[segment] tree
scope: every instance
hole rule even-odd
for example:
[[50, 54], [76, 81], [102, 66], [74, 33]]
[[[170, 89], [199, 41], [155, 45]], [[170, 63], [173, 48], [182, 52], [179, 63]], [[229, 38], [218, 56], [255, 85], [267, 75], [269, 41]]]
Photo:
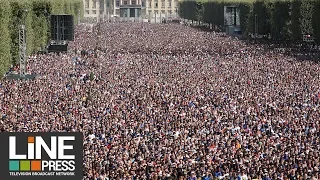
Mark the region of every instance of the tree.
[[309, 34], [313, 34], [312, 19], [314, 6], [312, 1], [302, 1], [301, 8], [301, 17], [300, 21], [301, 27], [301, 31], [302, 35]]
[[302, 37], [301, 32], [301, 26], [300, 19], [302, 18], [301, 15], [301, 1], [299, 0], [293, 0], [292, 4], [291, 5], [291, 25], [290, 23], [291, 39], [295, 42], [300, 41]]
[[320, 44], [320, 0], [319, 0], [314, 3], [313, 20], [313, 25], [314, 35], [315, 41], [318, 43], [316, 44]]
[[277, 1], [273, 3], [272, 2], [271, 9], [271, 35], [273, 39], [280, 40], [286, 40], [289, 36], [289, 31], [290, 13], [289, 15], [290, 9], [290, 2], [286, 1]]
[[1, 38], [0, 45], [0, 77], [7, 72], [8, 69], [11, 63], [11, 55], [10, 51], [11, 47], [11, 37], [9, 29], [9, 26], [11, 14], [10, 4], [8, 0], [0, 0], [1, 5], [0, 8], [0, 34], [0, 40]]
[[250, 24], [250, 16], [253, 14], [252, 9], [252, 4], [243, 2], [242, 1], [239, 5], [240, 13], [240, 26], [242, 31], [244, 35], [249, 35], [247, 34], [252, 33], [252, 24]]
[[256, 0], [258, 1], [254, 2], [253, 11], [253, 18], [256, 14], [257, 16], [257, 18], [258, 34], [265, 35], [269, 34], [271, 32], [270, 15], [271, 14], [270, 9], [270, 3], [262, 0]]
[[203, 3], [199, 2], [197, 2], [196, 7], [196, 11], [195, 13], [196, 19], [199, 23], [200, 26], [200, 22], [202, 22], [204, 18], [203, 15], [204, 17], [204, 8]]

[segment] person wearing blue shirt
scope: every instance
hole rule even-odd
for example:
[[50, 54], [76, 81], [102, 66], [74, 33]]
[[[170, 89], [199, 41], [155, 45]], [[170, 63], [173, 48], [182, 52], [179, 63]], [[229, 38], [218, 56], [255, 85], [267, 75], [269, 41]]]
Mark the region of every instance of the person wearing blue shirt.
[[202, 180], [212, 180], [211, 173], [210, 175], [207, 171], [206, 174], [203, 175]]
[[195, 171], [191, 172], [191, 176], [187, 178], [189, 179], [187, 180], [197, 180], [197, 178], [195, 172], [193, 172]]
[[223, 176], [222, 175], [222, 173], [220, 172], [215, 172], [215, 177]]

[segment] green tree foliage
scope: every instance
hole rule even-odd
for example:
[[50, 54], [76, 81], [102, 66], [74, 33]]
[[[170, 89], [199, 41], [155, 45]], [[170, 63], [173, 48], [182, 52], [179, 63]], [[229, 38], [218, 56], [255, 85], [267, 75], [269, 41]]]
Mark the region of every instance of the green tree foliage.
[[50, 0], [50, 1], [52, 5], [52, 13], [55, 14], [64, 14], [66, 9], [65, 10], [65, 5], [64, 0]]
[[10, 4], [8, 0], [1, 0], [0, 13], [0, 40], [1, 38], [0, 45], [0, 78], [6, 72], [11, 63], [11, 54], [10, 52], [11, 48], [10, 43], [11, 45], [11, 37], [9, 29], [9, 27], [11, 12]]
[[290, 25], [289, 27], [290, 19], [290, 13], [289, 15], [290, 9], [290, 2], [286, 1], [276, 1], [278, 2], [271, 3], [271, 35], [274, 39], [279, 40], [284, 40], [289, 38], [289, 31]]
[[301, 8], [301, 17], [300, 21], [301, 25], [301, 30], [302, 34], [313, 34], [312, 20], [313, 12], [313, 6], [314, 2], [312, 1], [302, 1]]
[[196, 16], [196, 20], [200, 23], [200, 21], [203, 21], [204, 17], [203, 18], [204, 14], [204, 8], [203, 3], [197, 2], [196, 7], [197, 5], [195, 16]]
[[36, 0], [34, 1], [33, 2], [33, 20], [34, 40], [34, 44], [35, 50], [39, 50], [36, 48], [43, 47], [44, 47], [48, 41], [49, 33], [50, 30], [49, 25], [49, 16], [51, 9], [50, 4], [48, 1], [42, 0]]
[[290, 26], [291, 40], [294, 40], [292, 41], [297, 42], [301, 41], [301, 25], [300, 21], [301, 17], [301, 1], [299, 0], [293, 0], [291, 6], [291, 18], [290, 16], [291, 22]]
[[82, 1], [76, 1], [74, 4], [73, 9], [74, 7], [74, 13], [77, 15], [75, 17], [79, 18], [78, 17], [80, 14], [80, 18], [83, 17], [84, 13], [84, 9]]
[[19, 56], [19, 25], [24, 24], [25, 24], [25, 20], [28, 12], [27, 10], [26, 4], [24, 1], [12, 0], [11, 2], [10, 0], [11, 12], [10, 23], [9, 27], [11, 36], [11, 48], [12, 58], [13, 64], [16, 64], [18, 62]]
[[194, 1], [188, 1], [187, 7], [187, 11], [189, 15], [189, 19], [194, 21], [197, 20], [196, 15], [197, 7], [197, 3]]
[[257, 0], [253, 5], [253, 10], [254, 16], [257, 16], [258, 34], [265, 35], [271, 33], [271, 24], [270, 19], [271, 15], [270, 5], [268, 1], [261, 0]]
[[47, 43], [50, 36], [50, 14], [69, 14], [74, 15], [75, 22], [77, 22], [79, 11], [82, 18], [83, 14], [83, 7], [82, 0], [0, 0], [0, 40], [0, 77], [7, 71], [9, 66], [18, 62], [19, 54], [19, 25], [24, 24], [26, 29], [27, 56], [40, 49], [38, 47], [44, 47]]
[[224, 4], [221, 2], [219, 2], [217, 8], [217, 14], [218, 12], [217, 17], [217, 25], [219, 29], [224, 29]]
[[201, 7], [204, 9], [200, 10], [204, 13], [203, 14], [204, 17], [202, 18], [204, 22], [212, 24], [213, 26], [216, 30], [221, 29], [223, 29], [224, 23], [224, 4], [218, 1], [211, 1], [209, 2], [202, 2], [202, 3]]
[[313, 21], [312, 25], [313, 23], [314, 36], [316, 39], [317, 44], [320, 44], [320, 0], [316, 1], [314, 5], [313, 17]]
[[240, 12], [240, 26], [242, 30], [245, 34], [246, 35], [253, 32], [252, 29], [253, 25], [250, 20], [250, 15], [251, 17], [253, 13], [252, 10], [252, 4], [248, 3], [241, 3], [239, 4]]
[[224, 29], [224, 7], [230, 5], [239, 7], [240, 13], [240, 23], [241, 29], [244, 35], [254, 34], [255, 30], [256, 20], [257, 19], [258, 35], [266, 35], [271, 34], [271, 38], [275, 40], [289, 40], [294, 42], [298, 42], [302, 40], [302, 36], [306, 34], [311, 34], [316, 38], [316, 42], [320, 45], [320, 0], [240, 0], [201, 0], [191, 1], [189, 0], [180, 2], [179, 7], [179, 14], [181, 18], [192, 20], [201, 20], [212, 25], [217, 30]]
[[33, 17], [34, 17], [32, 9], [32, 3], [31, 5], [30, 1], [25, 1], [26, 5], [27, 11], [25, 19], [26, 34], [27, 54], [28, 55], [30, 55], [35, 49], [34, 39], [35, 39], [34, 35], [33, 24]]
[[214, 17], [210, 14], [212, 14], [212, 11], [209, 10], [210, 8], [211, 3], [204, 3], [203, 6], [203, 21], [208, 23], [212, 24], [212, 17]]
[[37, 48], [41, 47], [42, 48], [47, 44], [48, 40], [48, 33], [49, 29], [48, 24], [48, 20], [46, 16], [42, 15], [38, 16], [34, 15], [33, 20], [34, 37], [34, 42], [35, 50], [39, 50]]

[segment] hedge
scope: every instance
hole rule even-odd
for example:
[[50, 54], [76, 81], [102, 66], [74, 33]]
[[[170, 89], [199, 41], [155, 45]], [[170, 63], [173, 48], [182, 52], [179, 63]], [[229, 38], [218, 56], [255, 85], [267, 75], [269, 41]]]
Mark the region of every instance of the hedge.
[[50, 35], [50, 14], [69, 14], [74, 15], [75, 23], [77, 23], [79, 11], [80, 13], [80, 17], [83, 17], [83, 7], [82, 0], [0, 0], [0, 40], [0, 76], [2, 76], [8, 69], [11, 64], [17, 64], [19, 56], [19, 25], [24, 23], [26, 30], [27, 56], [43, 47], [47, 44]]
[[199, 0], [195, 1], [188, 0], [179, 2], [179, 14], [181, 18], [192, 20], [196, 20], [211, 24], [214, 27], [223, 30], [225, 29], [224, 20], [224, 7], [232, 5], [237, 6], [240, 11], [240, 24], [243, 35], [255, 34], [255, 19], [257, 19], [258, 29], [258, 34], [263, 35], [270, 35], [273, 40], [296, 42], [302, 41], [302, 36], [306, 34], [311, 34], [316, 39], [316, 43], [320, 44], [320, 0], [256, 0]]

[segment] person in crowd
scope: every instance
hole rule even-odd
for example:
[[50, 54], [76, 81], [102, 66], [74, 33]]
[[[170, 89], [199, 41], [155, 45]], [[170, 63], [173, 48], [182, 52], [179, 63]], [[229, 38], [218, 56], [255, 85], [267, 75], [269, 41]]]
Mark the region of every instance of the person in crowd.
[[319, 64], [309, 61], [298, 61], [293, 57], [265, 48], [261, 45], [250, 45], [219, 33], [206, 32], [180, 24], [164, 24], [106, 22], [101, 25], [101, 36], [97, 36], [98, 32], [97, 28], [84, 25], [77, 26], [75, 30], [75, 41], [69, 43], [70, 52], [66, 54], [32, 55], [28, 61], [28, 71], [40, 75], [33, 81], [15, 81], [4, 79], [0, 81], [0, 105], [1, 115], [0, 128], [2, 132], [82, 132], [84, 136], [83, 148], [84, 180], [142, 180], [146, 179], [155, 180], [197, 179], [210, 180], [217, 179], [236, 180], [258, 179], [263, 180], [320, 179], [320, 137], [320, 79]]

